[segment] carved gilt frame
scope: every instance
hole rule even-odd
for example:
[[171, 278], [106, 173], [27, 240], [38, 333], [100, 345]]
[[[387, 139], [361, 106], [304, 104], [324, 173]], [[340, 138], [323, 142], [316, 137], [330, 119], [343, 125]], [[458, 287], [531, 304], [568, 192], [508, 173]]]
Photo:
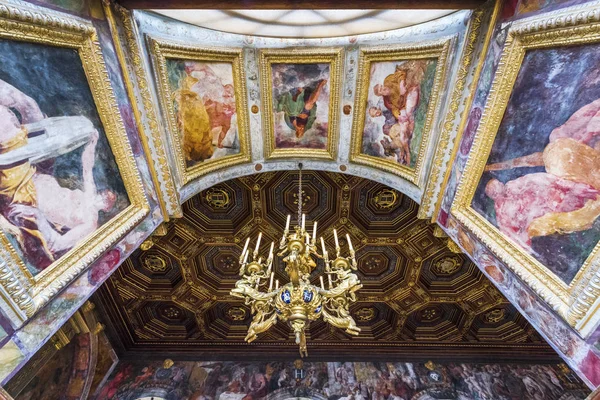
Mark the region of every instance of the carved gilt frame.
[[[267, 49], [259, 51], [263, 116], [263, 126], [265, 142], [264, 149], [266, 159], [295, 158], [306, 157], [331, 160], [335, 159], [338, 146], [339, 107], [342, 67], [343, 69], [343, 48], [320, 48], [312, 49], [306, 48], [300, 49], [295, 48], [291, 49], [279, 49], [273, 50]], [[328, 141], [326, 149], [311, 149], [305, 148], [279, 149], [275, 148], [275, 139], [273, 109], [273, 99], [272, 64], [326, 64], [330, 64], [330, 100], [328, 114]]]
[[524, 20], [514, 24], [509, 30], [504, 48], [466, 166], [459, 183], [456, 196], [451, 207], [451, 213], [517, 275], [534, 290], [574, 328], [583, 336], [588, 335], [598, 322], [600, 315], [596, 315], [600, 309], [600, 243], [597, 244], [572, 281], [568, 285], [541, 263], [505, 235], [470, 206], [485, 167], [526, 52], [533, 49], [545, 49], [591, 43], [600, 43], [600, 9], [588, 10], [569, 10]]
[[0, 231], [0, 300], [5, 300], [7, 315], [16, 326], [23, 323], [82, 272], [103, 253], [117, 242], [149, 213], [149, 206], [123, 122], [114, 95], [101, 51], [96, 30], [90, 22], [61, 13], [22, 4], [3, 2], [0, 6], [0, 39], [27, 42], [75, 50], [79, 55], [96, 108], [115, 159], [130, 201], [130, 205], [34, 277], [4, 233]]
[[123, 78], [136, 122], [140, 131], [140, 140], [145, 152], [152, 180], [157, 188], [157, 198], [165, 221], [169, 221], [170, 217], [178, 218], [182, 216], [181, 205], [168, 159], [166, 146], [163, 138], [158, 118], [157, 105], [151, 93], [151, 87], [148, 81], [149, 75], [146, 71], [142, 53], [138, 41], [139, 34], [132, 12], [113, 2], [103, 2], [103, 8], [108, 22], [116, 53], [123, 72]]
[[[180, 185], [182, 186], [203, 175], [221, 168], [229, 167], [251, 161], [250, 148], [248, 109], [244, 67], [243, 66], [243, 53], [241, 48], [220, 48], [198, 47], [185, 45], [164, 39], [147, 36], [149, 48], [154, 67], [156, 83], [158, 90], [162, 111], [168, 126], [168, 135], [176, 160], [176, 166]], [[183, 147], [183, 138], [178, 128], [177, 116], [175, 110], [173, 98], [168, 80], [167, 59], [187, 60], [194, 61], [228, 63], [232, 64], [234, 86], [236, 101], [236, 107], [240, 153], [202, 162], [192, 167], [187, 167]]]
[[[448, 55], [451, 43], [450, 37], [438, 40], [414, 45], [375, 47], [361, 48], [359, 58], [359, 68], [357, 88], [357, 95], [355, 100], [350, 161], [360, 164], [378, 168], [398, 175], [406, 179], [420, 188], [423, 186], [425, 178], [426, 154], [430, 141], [434, 119], [440, 106], [440, 91], [446, 77]], [[435, 75], [422, 136], [422, 141], [419, 148], [417, 160], [414, 169], [390, 160], [368, 155], [362, 154], [362, 143], [370, 79], [371, 62], [397, 62], [418, 59], [437, 59]]]

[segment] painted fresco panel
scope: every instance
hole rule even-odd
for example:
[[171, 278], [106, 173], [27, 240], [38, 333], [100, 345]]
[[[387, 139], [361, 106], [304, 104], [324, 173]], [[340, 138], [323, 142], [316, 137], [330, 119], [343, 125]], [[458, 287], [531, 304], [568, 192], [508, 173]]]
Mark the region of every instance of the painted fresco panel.
[[79, 55], [76, 50], [0, 39], [0, 138], [2, 149], [0, 156], [2, 179], [0, 195], [2, 229], [24, 261], [30, 273], [35, 276], [130, 205], [130, 201], [95, 105]]
[[175, 158], [179, 184], [182, 186], [207, 173], [220, 168], [236, 165], [250, 160], [247, 100], [242, 50], [234, 48], [212, 48], [184, 46], [179, 43], [150, 37], [149, 46], [157, 76], [157, 83], [164, 118], [168, 123], [168, 134]]
[[479, 240], [451, 215], [447, 219], [448, 226], [446, 231], [450, 236], [478, 266], [481, 266], [484, 273], [518, 309], [520, 313], [524, 316], [535, 326], [545, 339], [569, 364], [592, 388], [600, 385], [600, 369], [596, 367], [600, 362], [600, 358], [594, 351], [591, 345], [579, 336], [561, 317], [536, 295], [534, 290], [525, 283], [491, 253], [486, 245]]
[[600, 133], [600, 84], [600, 50], [598, 44], [551, 49], [539, 49], [527, 51], [518, 75], [503, 118], [495, 138], [485, 171], [478, 184], [471, 206], [523, 249], [532, 255], [567, 284], [571, 282], [600, 239]]
[[179, 132], [183, 140], [183, 150], [185, 158], [186, 167], [191, 168], [201, 163], [240, 153], [240, 143], [238, 134], [236, 104], [233, 73], [233, 69], [231, 63], [219, 63], [172, 59], [166, 59], [168, 79], [174, 103]]
[[437, 64], [437, 59], [421, 59], [416, 60], [393, 62], [389, 61], [371, 63], [368, 88], [367, 107], [365, 114], [365, 123], [362, 134], [362, 154], [389, 160], [409, 167], [414, 169], [422, 142], [435, 76]]
[[382, 169], [399, 175], [421, 188], [424, 182], [427, 151], [438, 111], [440, 95], [446, 76], [446, 66], [451, 39], [425, 42], [416, 46], [405, 46], [361, 48], [359, 59], [359, 72], [352, 130], [350, 161]]
[[233, 400], [270, 398], [275, 399], [297, 398], [330, 399], [349, 398], [362, 399], [532, 399], [557, 400], [561, 398], [584, 398], [589, 391], [581, 381], [564, 365], [451, 364], [386, 362], [304, 362], [300, 372], [292, 363], [279, 362], [261, 363], [227, 362], [177, 362], [172, 365], [155, 362], [145, 363], [125, 363], [121, 364], [99, 394], [98, 400], [148, 398], [152, 396], [168, 399], [210, 399]]
[[334, 159], [337, 150], [339, 101], [340, 95], [341, 71], [343, 50], [339, 48], [308, 48], [306, 49], [266, 49], [261, 51], [259, 57], [261, 78], [262, 112], [266, 158], [304, 157]]
[[330, 83], [330, 65], [323, 63], [314, 64], [272, 64], [272, 80], [274, 123], [275, 148], [282, 149], [304, 148], [309, 149], [326, 149], [328, 144], [329, 112], [331, 92]]

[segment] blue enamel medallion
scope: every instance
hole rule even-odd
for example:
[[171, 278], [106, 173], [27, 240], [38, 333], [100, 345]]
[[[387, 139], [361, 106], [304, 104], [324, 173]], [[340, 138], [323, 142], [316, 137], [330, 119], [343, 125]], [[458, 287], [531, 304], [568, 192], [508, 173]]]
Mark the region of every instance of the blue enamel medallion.
[[303, 298], [304, 302], [309, 303], [313, 298], [313, 292], [308, 290], [309, 289], [304, 289], [303, 294]]

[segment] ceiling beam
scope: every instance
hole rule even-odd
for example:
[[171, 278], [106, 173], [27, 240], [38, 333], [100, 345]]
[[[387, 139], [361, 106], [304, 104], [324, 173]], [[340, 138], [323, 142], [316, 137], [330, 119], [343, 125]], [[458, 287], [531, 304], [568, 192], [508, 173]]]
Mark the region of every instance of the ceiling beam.
[[242, 9], [246, 10], [253, 9], [377, 9], [472, 9], [483, 5], [487, 0], [350, 0], [346, 1], [332, 0], [232, 0], [225, 1], [216, 0], [115, 0], [121, 5], [130, 9]]

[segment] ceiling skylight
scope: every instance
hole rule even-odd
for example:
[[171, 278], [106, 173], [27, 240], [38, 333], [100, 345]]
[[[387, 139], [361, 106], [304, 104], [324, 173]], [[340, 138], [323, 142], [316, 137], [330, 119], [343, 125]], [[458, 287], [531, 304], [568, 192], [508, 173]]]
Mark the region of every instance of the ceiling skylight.
[[396, 10], [155, 10], [156, 12], [181, 21], [211, 29], [233, 33], [262, 36], [298, 38], [303, 37], [314, 38], [352, 35], [385, 31], [423, 23], [452, 13], [455, 10], [411, 10], [400, 9]]

